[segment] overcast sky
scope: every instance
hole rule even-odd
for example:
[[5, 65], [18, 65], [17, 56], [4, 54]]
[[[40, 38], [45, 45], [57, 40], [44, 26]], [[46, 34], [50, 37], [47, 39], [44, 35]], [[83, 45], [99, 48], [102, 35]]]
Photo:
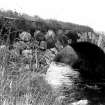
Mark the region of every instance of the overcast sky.
[[99, 31], [103, 31], [105, 32], [105, 0], [0, 0], [0, 8], [2, 8], [6, 10], [10, 9], [12, 10], [16, 10], [18, 12], [23, 13], [23, 12], [28, 14], [32, 16], [37, 15], [41, 17], [41, 18], [48, 19], [55, 19], [67, 22], [70, 22], [83, 25], [87, 25], [93, 28], [94, 30]]

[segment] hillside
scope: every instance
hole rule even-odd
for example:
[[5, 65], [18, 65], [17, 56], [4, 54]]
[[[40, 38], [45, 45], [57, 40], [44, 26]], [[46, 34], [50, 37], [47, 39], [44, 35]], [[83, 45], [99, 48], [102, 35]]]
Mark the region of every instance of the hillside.
[[16, 12], [14, 12], [10, 10], [6, 11], [0, 11], [0, 17], [7, 18], [9, 19], [9, 17], [11, 21], [11, 19], [14, 20], [19, 20], [23, 19], [23, 20], [28, 22], [29, 21], [30, 22], [30, 26], [34, 26], [32, 27], [35, 28], [35, 25], [38, 23], [40, 23], [40, 25], [45, 27], [46, 28], [53, 29], [57, 30], [58, 29], [70, 30], [80, 32], [91, 32], [94, 30], [90, 27], [88, 26], [78, 25], [80, 24], [75, 24], [67, 22], [68, 23], [64, 22], [58, 21], [57, 20], [47, 19], [46, 20], [41, 18], [37, 16], [35, 16], [33, 17], [26, 14], [20, 14]]
[[[46, 73], [48, 67], [54, 57], [57, 53], [58, 52], [67, 45], [73, 43], [81, 41], [87, 41], [95, 44], [102, 48], [105, 52], [105, 37], [104, 35], [99, 33], [95, 33], [93, 29], [89, 27], [71, 23], [67, 23], [55, 20], [45, 20], [37, 16], [33, 17], [29, 16], [26, 14], [20, 14], [16, 12], [10, 11], [0, 11], [0, 105], [62, 105], [55, 102], [59, 102], [59, 98], [52, 95], [50, 87], [46, 86], [46, 83], [42, 82], [43, 80], [42, 76]], [[68, 101], [73, 101], [75, 102], [76, 100], [72, 98], [72, 99]], [[80, 96], [76, 96], [77, 100]], [[74, 104], [76, 105], [80, 105], [79, 102], [78, 104]], [[39, 77], [36, 75], [40, 75]], [[66, 105], [68, 104], [63, 104]]]

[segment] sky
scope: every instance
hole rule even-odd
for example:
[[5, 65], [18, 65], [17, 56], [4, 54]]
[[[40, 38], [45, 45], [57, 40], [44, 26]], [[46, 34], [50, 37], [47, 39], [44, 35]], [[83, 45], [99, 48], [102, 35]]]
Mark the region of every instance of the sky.
[[75, 24], [86, 25], [91, 27], [96, 31], [101, 31], [105, 32], [105, 0], [0, 0], [0, 9], [9, 10], [15, 10], [20, 13], [27, 13], [29, 15], [33, 16], [37, 15], [41, 17], [41, 18], [48, 19], [54, 19], [66, 22], [77, 23]]

